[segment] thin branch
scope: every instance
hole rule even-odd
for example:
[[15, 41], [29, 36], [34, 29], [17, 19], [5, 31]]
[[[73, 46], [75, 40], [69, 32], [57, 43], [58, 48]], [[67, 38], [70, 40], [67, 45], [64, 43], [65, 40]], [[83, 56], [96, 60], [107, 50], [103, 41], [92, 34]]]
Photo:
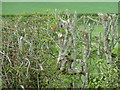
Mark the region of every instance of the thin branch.
[[89, 16], [86, 17], [93, 21], [97, 23], [101, 23], [101, 22], [97, 20], [92, 18]]
[[[50, 35], [49, 33], [48, 35], [55, 43], [60, 50], [60, 47], [56, 42]], [[48, 31], [50, 31], [48, 29], [41, 27], [40, 28], [45, 30]]]
[[7, 56], [4, 52], [0, 51], [0, 53], [7, 57], [8, 60], [11, 65], [12, 63], [8, 55]]

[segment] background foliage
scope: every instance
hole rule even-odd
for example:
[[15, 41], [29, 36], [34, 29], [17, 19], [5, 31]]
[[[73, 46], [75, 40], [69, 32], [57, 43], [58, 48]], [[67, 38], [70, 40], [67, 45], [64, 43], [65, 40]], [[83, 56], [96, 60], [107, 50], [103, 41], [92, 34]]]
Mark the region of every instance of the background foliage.
[[[47, 32], [47, 31], [40, 28], [41, 27], [47, 28], [50, 30], [50, 35], [56, 40], [57, 35], [53, 32], [52, 27], [53, 26], [58, 24], [58, 20], [55, 18], [54, 14], [48, 14], [50, 13], [44, 14], [42, 15], [38, 13], [35, 13], [30, 15], [10, 16], [6, 16], [4, 15], [2, 19], [3, 19], [2, 24], [3, 22], [2, 33], [2, 48], [1, 53], [3, 56], [1, 64], [2, 66], [2, 76], [3, 80], [2, 85], [3, 88], [71, 88], [70, 83], [75, 83], [75, 88], [80, 88], [82, 84], [82, 80], [85, 77], [78, 74], [79, 75], [65, 75], [58, 71], [56, 62], [59, 51], [55, 43], [51, 38]], [[118, 69], [116, 65], [116, 64], [108, 65], [106, 61], [104, 56], [104, 52], [100, 52], [101, 54], [101, 58], [102, 59], [98, 60], [97, 51], [98, 48], [96, 46], [98, 45], [97, 36], [99, 35], [98, 32], [101, 32], [103, 37], [103, 29], [102, 25], [98, 24], [100, 25], [95, 25], [94, 32], [93, 30], [92, 45], [93, 43], [92, 49], [92, 53], [89, 59], [88, 58], [89, 78], [88, 85], [84, 88], [116, 88], [119, 86], [118, 83]], [[76, 26], [82, 30], [83, 28], [82, 21], [80, 21], [78, 26]], [[63, 12], [61, 15], [62, 18], [66, 19]], [[98, 18], [100, 17], [89, 15], [96, 19], [100, 19]], [[47, 27], [46, 21], [47, 23], [49, 19], [49, 22], [50, 20], [49, 27]], [[102, 42], [100, 46], [102, 50], [103, 48], [103, 44]], [[81, 42], [79, 46], [81, 49], [82, 47]], [[89, 21], [89, 23], [93, 24], [93, 21]], [[80, 53], [78, 57], [79, 57], [83, 56]], [[41, 69], [41, 63], [43, 67], [43, 70]], [[101, 73], [98, 72], [98, 69], [100, 69]], [[77, 17], [83, 16], [82, 14]], [[116, 59], [117, 55], [116, 57], [115, 55], [115, 61]]]

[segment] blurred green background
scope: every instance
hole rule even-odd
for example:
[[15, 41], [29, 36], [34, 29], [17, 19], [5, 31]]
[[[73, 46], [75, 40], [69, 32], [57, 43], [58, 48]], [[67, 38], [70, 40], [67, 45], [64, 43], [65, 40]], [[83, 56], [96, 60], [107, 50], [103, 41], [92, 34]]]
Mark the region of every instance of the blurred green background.
[[34, 12], [40, 12], [41, 14], [46, 13], [46, 10], [49, 10], [52, 14], [54, 11], [54, 9], [65, 10], [66, 8], [70, 10], [71, 14], [72, 12], [73, 14], [76, 9], [77, 13], [117, 13], [118, 11], [118, 3], [116, 2], [2, 2], [2, 14], [5, 15], [11, 14], [14, 15], [26, 14], [24, 13], [30, 14]]

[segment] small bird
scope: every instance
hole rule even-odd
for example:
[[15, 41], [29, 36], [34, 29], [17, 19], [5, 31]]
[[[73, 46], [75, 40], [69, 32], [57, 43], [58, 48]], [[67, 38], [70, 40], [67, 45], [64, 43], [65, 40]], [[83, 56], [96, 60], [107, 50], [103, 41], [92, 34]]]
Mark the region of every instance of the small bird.
[[53, 32], [56, 32], [58, 28], [59, 27], [55, 24], [53, 24], [52, 27]]

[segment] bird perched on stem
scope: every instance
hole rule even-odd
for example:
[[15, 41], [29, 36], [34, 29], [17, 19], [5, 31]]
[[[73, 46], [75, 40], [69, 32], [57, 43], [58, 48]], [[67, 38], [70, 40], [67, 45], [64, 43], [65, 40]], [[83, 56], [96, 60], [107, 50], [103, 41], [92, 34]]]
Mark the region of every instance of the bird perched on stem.
[[53, 32], [57, 32], [58, 26], [55, 24], [52, 25], [52, 30]]

